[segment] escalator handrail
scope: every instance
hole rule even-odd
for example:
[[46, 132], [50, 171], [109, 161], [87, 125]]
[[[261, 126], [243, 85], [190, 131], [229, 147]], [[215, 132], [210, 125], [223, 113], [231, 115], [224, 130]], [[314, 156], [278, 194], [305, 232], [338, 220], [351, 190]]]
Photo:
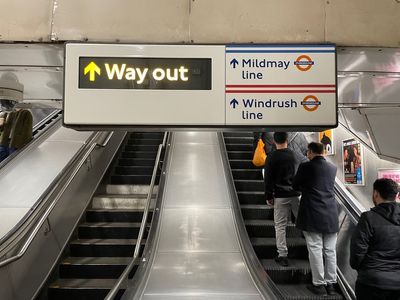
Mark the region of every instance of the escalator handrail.
[[[346, 214], [351, 220], [355, 224], [357, 224], [362, 212], [366, 210], [365, 208], [360, 205], [353, 195], [351, 195], [342, 182], [336, 177], [335, 181], [335, 185], [334, 187], [335, 191], [336, 199], [341, 206], [344, 210]], [[338, 283], [344, 295], [345, 299], [356, 299], [355, 293], [353, 289], [347, 281], [344, 275], [338, 267], [337, 269], [338, 279]]]
[[[112, 136], [113, 132], [111, 132], [106, 139], [102, 143], [94, 142], [90, 147], [85, 154], [76, 165], [71, 175], [60, 191], [57, 195], [52, 201], [42, 216], [36, 224], [36, 225], [32, 224], [33, 229], [18, 253], [6, 259], [0, 260], [0, 268], [5, 266], [9, 264], [22, 258], [30, 246], [42, 226], [47, 219], [55, 205], [56, 205], [66, 189], [68, 188], [68, 186], [74, 179], [93, 151], [97, 147], [105, 147]], [[50, 188], [53, 189], [57, 185], [59, 181], [55, 180]], [[96, 133], [97, 137], [103, 133], [99, 132], [101, 133]]]
[[357, 224], [360, 217], [362, 213], [367, 210], [356, 200], [356, 199], [346, 188], [343, 183], [342, 183], [338, 177], [336, 177], [335, 181], [335, 185], [334, 187], [336, 196], [340, 203], [346, 211], [346, 212], [355, 224]]
[[145, 209], [143, 214], [140, 228], [138, 236], [135, 247], [134, 254], [132, 260], [122, 273], [113, 287], [109, 292], [105, 298], [105, 300], [113, 300], [119, 290], [121, 285], [133, 268], [137, 263], [140, 258], [139, 256], [141, 243], [142, 241], [147, 224], [148, 214], [150, 210], [151, 200], [155, 183], [161, 156], [162, 151], [165, 146], [167, 140], [168, 132], [165, 132], [162, 144], [159, 145], [151, 179], [149, 191], [147, 197], [147, 201]]

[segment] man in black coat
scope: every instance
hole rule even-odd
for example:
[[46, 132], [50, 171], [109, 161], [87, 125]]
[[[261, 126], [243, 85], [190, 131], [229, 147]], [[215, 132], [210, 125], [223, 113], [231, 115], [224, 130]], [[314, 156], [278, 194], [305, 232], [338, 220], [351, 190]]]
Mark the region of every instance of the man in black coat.
[[[312, 285], [308, 286], [309, 290], [318, 295], [335, 294], [335, 290], [334, 285], [337, 281], [336, 264], [336, 247], [337, 233], [339, 229], [337, 204], [335, 199], [334, 186], [337, 169], [334, 165], [326, 161], [323, 156], [324, 150], [323, 144], [313, 142], [308, 145], [308, 157], [311, 161], [301, 164], [294, 179], [293, 188], [302, 192], [296, 226], [303, 231], [306, 240], [312, 274]], [[325, 267], [324, 264], [324, 256], [325, 258]]]
[[397, 183], [390, 179], [377, 179], [373, 186], [373, 201], [376, 206], [369, 211], [363, 213], [353, 234], [351, 242], [350, 261], [351, 267], [358, 271], [358, 276], [356, 284], [356, 293], [357, 299], [400, 299], [400, 205], [395, 201], [398, 193], [398, 187]]

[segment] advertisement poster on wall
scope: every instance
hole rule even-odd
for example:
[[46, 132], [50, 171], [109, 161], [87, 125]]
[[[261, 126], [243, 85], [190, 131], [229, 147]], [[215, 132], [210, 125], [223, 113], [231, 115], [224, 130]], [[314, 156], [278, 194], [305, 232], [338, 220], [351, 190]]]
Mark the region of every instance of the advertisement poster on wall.
[[323, 144], [326, 155], [334, 155], [333, 136], [333, 130], [326, 130], [324, 131], [319, 133], [319, 142]]
[[[400, 169], [378, 169], [378, 178], [388, 178], [393, 180], [398, 183], [398, 184], [400, 188]], [[400, 194], [399, 192], [398, 199], [399, 201], [400, 199]]]
[[343, 141], [342, 151], [343, 159], [343, 163], [344, 175], [345, 183], [351, 185], [364, 185], [364, 170], [363, 159], [362, 146], [360, 142], [355, 139], [349, 139]]

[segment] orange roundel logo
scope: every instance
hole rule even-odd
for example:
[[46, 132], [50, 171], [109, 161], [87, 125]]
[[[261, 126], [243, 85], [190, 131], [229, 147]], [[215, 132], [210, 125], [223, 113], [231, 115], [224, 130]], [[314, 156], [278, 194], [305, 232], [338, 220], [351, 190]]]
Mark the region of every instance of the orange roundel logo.
[[301, 103], [306, 111], [312, 112], [317, 110], [321, 103], [317, 97], [313, 95], [309, 95], [305, 97]]
[[294, 63], [298, 70], [303, 71], [308, 71], [314, 65], [314, 61], [312, 60], [310, 56], [306, 55], [302, 55], [298, 57]]

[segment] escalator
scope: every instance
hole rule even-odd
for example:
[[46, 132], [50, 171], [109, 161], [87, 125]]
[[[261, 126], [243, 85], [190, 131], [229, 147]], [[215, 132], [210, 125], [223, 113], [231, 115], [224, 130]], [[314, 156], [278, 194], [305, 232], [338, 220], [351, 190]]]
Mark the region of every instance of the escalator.
[[[102, 183], [97, 190], [69, 242], [59, 262], [54, 268], [46, 286], [37, 299], [103, 299], [108, 293], [132, 259], [138, 236], [143, 214], [146, 204], [150, 183], [159, 145], [163, 143], [164, 133], [129, 133], [104, 178]], [[140, 249], [143, 250], [147, 233], [150, 227], [151, 215], [150, 210], [147, 226]], [[115, 299], [119, 299], [125, 291], [123, 287], [118, 293]], [[131, 279], [137, 269], [136, 265], [129, 275]], [[158, 185], [159, 175], [155, 181]]]
[[283, 299], [343, 299], [339, 290], [337, 295], [331, 296], [317, 296], [312, 293], [305, 287], [311, 283], [311, 270], [308, 258], [308, 253], [305, 240], [302, 236], [301, 231], [296, 228], [294, 223], [289, 222], [286, 230], [289, 262], [290, 263], [288, 267], [281, 266], [275, 262], [274, 258], [277, 254], [275, 238], [275, 231], [273, 217], [273, 208], [267, 206], [264, 194], [264, 184], [261, 169], [254, 167], [251, 161], [253, 154], [253, 132], [241, 132], [239, 133], [231, 132], [229, 133], [224, 133], [224, 139], [234, 182], [244, 221], [253, 249], [265, 270], [274, 283], [276, 289]]

